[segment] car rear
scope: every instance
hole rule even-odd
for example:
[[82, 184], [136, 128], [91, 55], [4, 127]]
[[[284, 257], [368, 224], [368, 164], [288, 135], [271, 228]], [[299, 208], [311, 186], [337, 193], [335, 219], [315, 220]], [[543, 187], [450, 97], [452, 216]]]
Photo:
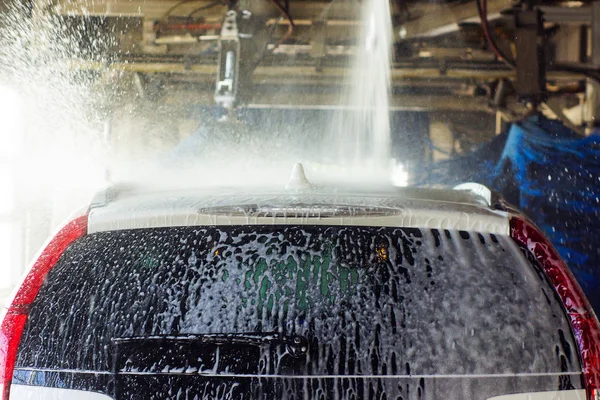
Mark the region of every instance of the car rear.
[[[10, 399], [34, 398], [137, 399], [386, 399], [582, 399], [593, 395], [598, 324], [573, 280], [560, 282], [550, 268], [565, 267], [536, 246], [545, 245], [524, 220], [513, 219], [512, 231], [508, 214], [490, 213], [485, 229], [469, 230], [451, 221], [420, 223], [418, 210], [412, 213], [412, 222], [389, 209], [357, 209], [337, 204], [325, 209], [338, 209], [338, 215], [298, 215], [301, 205], [263, 208], [264, 219], [247, 219], [252, 210], [220, 207], [201, 211], [215, 223], [188, 220], [187, 224], [154, 221], [141, 228], [141, 220], [119, 221], [110, 230], [101, 224], [70, 236], [58, 260], [47, 258], [47, 272], [33, 284], [40, 289], [12, 308], [23, 315], [11, 322], [11, 307], [3, 325], [4, 343], [13, 343], [3, 368], [11, 367]], [[236, 223], [237, 215], [246, 214], [246, 223]], [[384, 215], [405, 224], [385, 223]], [[217, 223], [226, 214], [230, 224]]]

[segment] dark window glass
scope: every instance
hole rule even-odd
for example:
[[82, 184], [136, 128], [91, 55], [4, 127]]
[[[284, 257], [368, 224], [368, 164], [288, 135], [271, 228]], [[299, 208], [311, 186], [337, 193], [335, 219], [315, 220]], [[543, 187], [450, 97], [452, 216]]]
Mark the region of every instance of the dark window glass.
[[[217, 370], [221, 373], [332, 375], [394, 375], [554, 373], [580, 371], [576, 350], [566, 317], [550, 286], [508, 237], [468, 232], [389, 228], [310, 226], [272, 226], [226, 227], [193, 227], [161, 228], [95, 233], [73, 243], [50, 274], [30, 312], [18, 360], [18, 367], [102, 371], [188, 372]], [[293, 339], [306, 344], [306, 354], [293, 355]], [[195, 349], [196, 359], [185, 356]]]

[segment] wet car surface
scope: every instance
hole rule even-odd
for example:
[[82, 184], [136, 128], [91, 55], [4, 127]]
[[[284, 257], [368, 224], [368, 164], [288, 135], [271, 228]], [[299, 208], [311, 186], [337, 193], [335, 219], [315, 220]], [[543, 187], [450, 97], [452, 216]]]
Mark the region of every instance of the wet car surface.
[[[116, 399], [383, 399], [488, 399], [497, 396], [545, 392], [566, 399], [583, 397], [585, 377], [576, 337], [563, 301], [541, 263], [528, 248], [509, 235], [508, 213], [490, 210], [477, 202], [453, 204], [406, 199], [368, 200], [377, 205], [367, 209], [360, 198], [337, 204], [299, 202], [295, 205], [269, 200], [269, 206], [227, 205], [213, 199], [199, 208], [197, 197], [175, 200], [167, 196], [167, 202], [178, 203], [181, 210], [170, 209], [173, 219], [156, 217], [149, 200], [134, 218], [121, 219], [132, 199], [97, 205], [85, 217], [87, 234], [72, 241], [49, 271], [29, 309], [14, 366], [11, 399], [49, 396], [57, 390]], [[448, 209], [444, 220], [425, 219], [441, 209]], [[187, 218], [187, 226], [178, 223], [192, 210], [197, 219]], [[464, 230], [464, 226], [487, 227], [479, 230]], [[198, 223], [205, 215], [213, 224]], [[404, 220], [407, 227], [393, 226]]]

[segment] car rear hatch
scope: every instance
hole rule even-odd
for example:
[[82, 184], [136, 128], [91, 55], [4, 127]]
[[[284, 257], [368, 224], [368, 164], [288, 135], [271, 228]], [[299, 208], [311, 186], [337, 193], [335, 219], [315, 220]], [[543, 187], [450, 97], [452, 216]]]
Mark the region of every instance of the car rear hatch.
[[398, 399], [487, 399], [501, 395], [566, 390], [584, 394], [578, 350], [560, 299], [537, 264], [507, 236], [463, 231], [386, 227], [310, 225], [300, 226], [248, 226], [174, 227], [97, 232], [80, 238], [70, 246], [50, 273], [31, 307], [21, 342], [13, 379], [15, 385], [68, 388], [99, 392], [116, 399], [299, 399]]

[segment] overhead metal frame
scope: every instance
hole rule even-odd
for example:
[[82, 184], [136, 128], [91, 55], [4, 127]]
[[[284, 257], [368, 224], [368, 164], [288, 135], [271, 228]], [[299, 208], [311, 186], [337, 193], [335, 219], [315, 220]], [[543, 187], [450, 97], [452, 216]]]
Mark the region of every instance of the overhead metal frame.
[[[396, 82], [416, 78], [449, 80], [456, 79], [470, 79], [483, 80], [512, 79], [516, 78], [516, 72], [497, 64], [491, 67], [473, 64], [472, 68], [467, 68], [467, 63], [463, 63], [461, 67], [454, 67], [449, 63], [442, 69], [437, 66], [430, 66], [405, 63], [395, 65], [392, 69], [391, 74], [392, 82]], [[273, 82], [292, 84], [310, 84], [321, 83], [342, 84], [341, 79], [347, 77], [350, 71], [348, 68], [336, 67], [328, 67], [319, 72], [312, 66], [274, 66], [258, 66], [254, 73], [255, 81], [264, 83]], [[79, 60], [68, 60], [68, 66], [72, 69], [93, 70], [100, 71], [108, 69], [131, 72], [165, 74], [179, 74], [194, 75], [214, 79], [216, 72], [216, 64], [198, 64], [187, 66], [181, 63], [143, 62], [121, 62], [107, 63]], [[549, 79], [570, 81], [585, 79], [584, 75], [578, 73], [555, 71], [549, 71], [547, 75]]]
[[[347, 84], [348, 68], [341, 68], [353, 54], [352, 47], [348, 42], [334, 45], [339, 38], [357, 31], [359, 7], [349, 7], [350, 1], [307, 1], [295, 0], [291, 4], [297, 31], [304, 41], [292, 44], [280, 44], [252, 74], [254, 83], [262, 86], [285, 87], [292, 85], [301, 86], [342, 86]], [[205, 40], [218, 40], [218, 32], [209, 31], [203, 36], [162, 36], [153, 40], [145, 31], [152, 27], [146, 21], [165, 17], [165, 4], [169, 7], [178, 2], [161, 0], [81, 0], [74, 2], [59, 0], [63, 13], [77, 13], [78, 9], [86, 8], [86, 14], [117, 15], [134, 15], [144, 19], [144, 44], [136, 54], [131, 53], [120, 62], [102, 63], [74, 61], [72, 67], [91, 70], [115, 70], [164, 75], [166, 79], [175, 75], [184, 75], [193, 80], [201, 82], [214, 81], [219, 63], [210, 54], [195, 58], [193, 52], [184, 55], [186, 43], [192, 46]], [[537, 83], [536, 92], [545, 91], [545, 82], [529, 78], [501, 65], [492, 54], [476, 48], [460, 52], [455, 49], [430, 47], [414, 55], [414, 60], [395, 64], [392, 69], [393, 86], [419, 86], [426, 81], [433, 86], [462, 81], [467, 86], [505, 79], [516, 81]], [[458, 30], [457, 21], [471, 21], [477, 12], [473, 2], [442, 4], [446, 12], [440, 13], [440, 4], [414, 3], [402, 23], [402, 32], [395, 32], [398, 37], [426, 38], [429, 34], [454, 24]], [[569, 8], [546, 6], [539, 7], [546, 22], [589, 24], [600, 19], [591, 14], [592, 7]], [[280, 19], [277, 10], [267, 1], [255, 3], [264, 5], [263, 11], [267, 25], [278, 23], [272, 43], [287, 29], [285, 19]], [[585, 78], [582, 74], [551, 71], [546, 75], [549, 81], [580, 81]], [[511, 6], [511, 0], [487, 0], [487, 15], [494, 15]], [[216, 6], [203, 15], [208, 23], [220, 22], [227, 8]], [[212, 3], [208, 0], [188, 4], [183, 2], [173, 15], [185, 16], [200, 5]], [[324, 99], [319, 90], [307, 89], [314, 98]], [[287, 64], [288, 56], [294, 56], [294, 67]], [[600, 91], [591, 84], [590, 97]], [[596, 65], [600, 65], [599, 60], [590, 60]], [[331, 102], [319, 99], [318, 104]], [[176, 53], [177, 45], [183, 53]], [[593, 115], [600, 115], [595, 109]], [[303, 106], [299, 100], [297, 106]], [[600, 40], [593, 40], [597, 45]]]

